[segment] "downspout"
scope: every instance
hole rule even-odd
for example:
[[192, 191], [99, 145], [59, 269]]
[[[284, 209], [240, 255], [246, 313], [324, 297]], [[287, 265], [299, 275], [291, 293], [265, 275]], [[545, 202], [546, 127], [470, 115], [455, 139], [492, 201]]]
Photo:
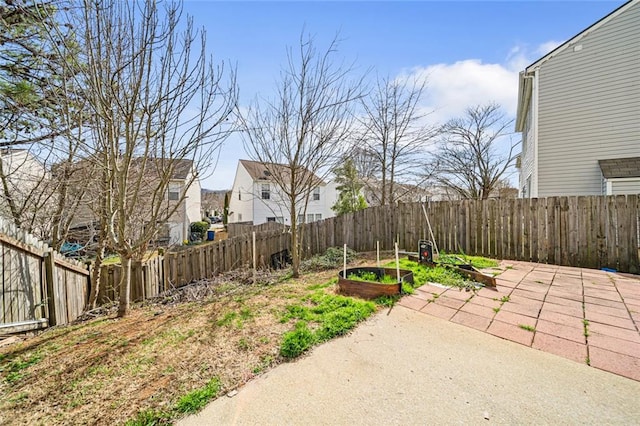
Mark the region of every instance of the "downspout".
[[538, 168], [539, 151], [538, 130], [538, 115], [539, 77], [539, 69], [535, 69], [533, 77], [532, 100], [532, 108], [531, 108], [533, 128], [533, 134], [534, 164], [532, 176], [531, 191], [531, 197], [538, 197], [538, 175], [539, 177]]

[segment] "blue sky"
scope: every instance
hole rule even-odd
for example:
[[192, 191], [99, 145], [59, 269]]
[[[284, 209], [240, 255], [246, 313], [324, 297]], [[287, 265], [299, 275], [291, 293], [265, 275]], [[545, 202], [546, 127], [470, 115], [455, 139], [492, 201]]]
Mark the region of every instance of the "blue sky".
[[[620, 6], [624, 1], [403, 1], [377, 2], [355, 1], [331, 2], [325, 1], [271, 2], [185, 0], [185, 12], [193, 16], [195, 26], [206, 28], [208, 49], [217, 59], [236, 65], [242, 105], [246, 105], [258, 95], [269, 96], [274, 89], [279, 73], [286, 59], [286, 48], [297, 44], [303, 29], [314, 37], [321, 50], [338, 34], [341, 41], [337, 58], [355, 63], [359, 72], [370, 70], [369, 77], [413, 74], [427, 79], [427, 93], [422, 106], [435, 112], [429, 117], [436, 123], [461, 115], [467, 106], [494, 101], [500, 103], [509, 116], [515, 116], [518, 71]], [[204, 173], [202, 187], [212, 189], [227, 189], [232, 186], [237, 160], [246, 157], [239, 137], [228, 139], [221, 153], [220, 161], [213, 172]]]

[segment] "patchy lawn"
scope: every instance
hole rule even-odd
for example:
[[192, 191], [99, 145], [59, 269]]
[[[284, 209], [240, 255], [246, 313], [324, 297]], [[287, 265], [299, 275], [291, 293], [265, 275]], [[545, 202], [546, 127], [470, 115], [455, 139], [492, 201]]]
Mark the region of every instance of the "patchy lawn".
[[[337, 269], [306, 273], [300, 279], [290, 279], [287, 270], [273, 273], [260, 272], [255, 283], [249, 271], [230, 272], [213, 280], [196, 283], [133, 308], [125, 319], [115, 319], [115, 308], [86, 316], [84, 321], [74, 325], [54, 328], [18, 343], [0, 348], [0, 424], [163, 424], [199, 410], [211, 400], [239, 387], [254, 377], [280, 363], [304, 353], [314, 345], [346, 333], [381, 306], [393, 304], [395, 297], [378, 300], [378, 304], [336, 295]], [[322, 269], [342, 262], [342, 253], [317, 257], [306, 264], [311, 268]], [[418, 286], [431, 279], [426, 268], [405, 260], [403, 266], [414, 270]], [[359, 258], [350, 265], [375, 264], [371, 259]]]
[[[39, 335], [0, 349], [0, 424], [121, 424], [134, 419], [143, 424], [156, 420], [166, 421], [194, 411], [214, 397], [234, 389], [266, 370], [315, 344], [344, 333], [375, 310], [374, 304], [344, 303], [345, 298], [334, 298], [337, 270], [306, 274], [298, 279], [287, 279], [286, 272], [259, 276], [257, 284], [251, 284], [251, 274], [237, 272], [211, 282], [188, 286], [179, 293], [133, 309], [128, 317], [118, 320], [113, 312], [70, 326], [53, 328]], [[281, 348], [286, 337], [303, 325], [313, 331], [311, 341], [297, 352]], [[327, 319], [320, 314], [333, 302], [334, 307], [347, 304], [349, 310]]]

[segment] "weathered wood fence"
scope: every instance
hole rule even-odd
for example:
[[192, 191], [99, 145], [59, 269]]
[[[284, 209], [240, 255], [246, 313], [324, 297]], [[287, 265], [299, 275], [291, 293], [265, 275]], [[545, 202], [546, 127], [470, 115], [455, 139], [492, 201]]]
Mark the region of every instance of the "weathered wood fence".
[[[369, 208], [362, 211], [303, 225], [303, 257], [324, 252], [328, 247], [347, 245], [357, 251], [374, 251], [379, 240], [382, 250], [391, 250], [396, 240], [404, 250], [416, 251], [418, 239], [429, 239], [427, 217], [431, 225], [437, 245], [440, 250], [499, 258], [592, 268], [611, 268], [623, 272], [640, 273], [639, 251], [640, 243], [640, 196], [553, 197], [542, 199], [506, 199], [477, 201], [469, 200], [444, 202], [402, 204]], [[0, 298], [0, 329], [18, 324], [25, 328], [68, 323], [80, 314], [87, 299], [89, 273], [82, 264], [64, 259], [33, 239], [5, 226], [0, 221], [0, 236], [2, 287]], [[167, 253], [132, 265], [132, 300], [141, 300], [158, 295], [163, 291], [234, 269], [251, 266], [253, 250], [251, 227], [244, 227], [243, 234], [228, 239]], [[269, 266], [272, 254], [290, 249], [289, 233], [281, 224], [277, 229], [256, 234], [256, 254], [259, 267]], [[99, 298], [103, 302], [117, 299], [117, 287], [121, 274], [120, 266], [103, 266]]]
[[[250, 267], [253, 259], [253, 235], [249, 233], [228, 239], [168, 252], [144, 262], [134, 262], [132, 266], [131, 297], [133, 301], [139, 301], [156, 296], [166, 290], [184, 285], [193, 281], [212, 277], [220, 273], [243, 267]], [[288, 234], [280, 230], [256, 233], [256, 260], [259, 268], [269, 267], [270, 263], [270, 255], [291, 248]], [[102, 266], [99, 299], [101, 303], [117, 300], [118, 286], [122, 272], [119, 265]]]
[[258, 225], [253, 225], [252, 222], [239, 222], [237, 223], [229, 223], [227, 226], [227, 234], [229, 238], [245, 235], [254, 232], [259, 233], [271, 231], [286, 231], [288, 226], [280, 223], [274, 222], [268, 222]]
[[33, 236], [23, 232], [7, 221], [0, 219], [0, 275], [2, 279], [2, 285], [0, 293], [0, 333], [32, 330], [58, 324], [65, 324], [75, 319], [82, 313], [88, 296], [89, 272], [84, 264], [64, 257]]
[[416, 251], [418, 239], [430, 239], [426, 217], [430, 222], [438, 249], [497, 258], [593, 268], [611, 268], [623, 272], [640, 273], [638, 253], [640, 245], [640, 197], [636, 195], [606, 196], [553, 197], [536, 199], [511, 199], [444, 201], [425, 204], [413, 203], [376, 207], [305, 225], [304, 247], [307, 255], [323, 252], [326, 248], [346, 244], [357, 251], [374, 251], [378, 240], [383, 249], [391, 250], [395, 241], [405, 250]]

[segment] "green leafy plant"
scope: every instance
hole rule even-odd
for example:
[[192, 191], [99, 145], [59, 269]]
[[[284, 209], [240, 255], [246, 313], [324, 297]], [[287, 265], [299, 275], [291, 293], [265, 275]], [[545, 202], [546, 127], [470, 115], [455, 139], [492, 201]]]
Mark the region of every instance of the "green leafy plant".
[[[318, 271], [330, 269], [334, 269], [343, 265], [344, 258], [343, 247], [330, 247], [321, 255], [316, 255], [309, 259], [302, 262], [301, 265], [301, 269], [305, 271]], [[355, 258], [357, 253], [354, 250], [347, 248], [347, 263], [352, 262]]]
[[[318, 291], [310, 296], [306, 301], [307, 305], [291, 305], [287, 307], [281, 321], [286, 322], [292, 319], [298, 320], [293, 331], [285, 333], [281, 344], [280, 353], [284, 358], [295, 358], [315, 344], [346, 333], [354, 327], [359, 322], [365, 319], [375, 311], [375, 304], [369, 301], [365, 301], [343, 296], [328, 294]], [[313, 325], [313, 329], [309, 327], [309, 323]]]
[[347, 279], [354, 281], [373, 282], [384, 284], [398, 284], [397, 278], [389, 275], [385, 274], [381, 277], [379, 277], [373, 272], [363, 271], [358, 274], [353, 273], [348, 275]]
[[589, 320], [585, 319], [583, 319], [583, 333], [585, 337], [589, 337], [590, 333], [589, 335], [588, 325], [589, 327]]
[[469, 264], [479, 269], [497, 267], [498, 265], [498, 261], [480, 256], [470, 256], [463, 253], [458, 254], [452, 253], [440, 252], [438, 258], [438, 262], [442, 263], [453, 264], [451, 265]]
[[216, 378], [212, 378], [204, 387], [190, 392], [180, 398], [176, 404], [174, 410], [179, 413], [184, 414], [192, 414], [199, 411], [210, 401], [216, 397], [221, 388], [220, 381]]
[[532, 332], [535, 332], [535, 327], [529, 325], [523, 324], [519, 324], [518, 327], [524, 330]]
[[209, 228], [209, 223], [202, 221], [197, 221], [199, 222], [195, 222], [191, 223], [190, 228], [191, 232], [195, 237], [200, 239], [204, 239]]
[[299, 321], [296, 325], [294, 330], [284, 334], [283, 337], [280, 349], [280, 354], [286, 358], [295, 358], [310, 348], [316, 341], [314, 334], [308, 327], [306, 321]]

